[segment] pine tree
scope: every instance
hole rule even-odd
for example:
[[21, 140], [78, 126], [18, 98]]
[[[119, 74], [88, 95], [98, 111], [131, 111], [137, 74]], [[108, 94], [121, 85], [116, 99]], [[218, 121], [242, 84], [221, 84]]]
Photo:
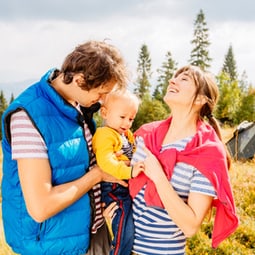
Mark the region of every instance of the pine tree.
[[242, 95], [241, 100], [241, 104], [239, 108], [237, 110], [235, 116], [235, 123], [238, 124], [245, 120], [248, 121], [255, 121], [255, 90], [250, 84], [250, 86], [247, 91], [247, 93]]
[[14, 100], [15, 99], [13, 93], [11, 93], [11, 97], [9, 103], [10, 105]]
[[237, 72], [236, 62], [234, 56], [232, 45], [230, 45], [228, 49], [227, 54], [225, 56], [224, 63], [222, 68], [222, 72], [223, 72], [229, 75], [229, 76], [232, 81], [237, 80], [238, 75]]
[[249, 85], [248, 78], [246, 71], [242, 71], [244, 72], [242, 73], [239, 81], [239, 86], [241, 90], [243, 93], [247, 93], [250, 87], [252, 87], [252, 86], [250, 83]]
[[216, 114], [218, 119], [223, 123], [233, 124], [237, 124], [236, 121], [236, 113], [239, 109], [241, 105], [242, 95], [241, 96], [241, 91], [238, 85], [238, 81], [236, 80], [232, 81], [229, 76], [229, 75], [223, 72], [221, 72], [217, 77], [218, 85], [220, 93], [220, 97], [217, 105]]
[[177, 66], [177, 61], [176, 63], [173, 59], [170, 51], [169, 50], [166, 54], [166, 61], [163, 62], [162, 67], [157, 70], [158, 74], [159, 72], [158, 82], [159, 82], [155, 89], [154, 94], [153, 92], [153, 97], [158, 100], [162, 102], [163, 102], [163, 98], [166, 92], [167, 88], [169, 84], [169, 80], [173, 77], [175, 70], [176, 72]]
[[255, 121], [255, 90], [253, 86], [248, 82], [246, 72], [244, 71], [241, 76], [240, 80], [239, 81], [239, 85], [241, 101], [241, 105], [240, 106], [237, 110], [235, 116], [235, 123], [239, 123], [245, 120], [250, 121]]
[[143, 44], [141, 47], [139, 55], [137, 71], [138, 75], [138, 79], [137, 80], [138, 84], [136, 89], [135, 90], [135, 91], [141, 99], [142, 98], [143, 98], [145, 94], [149, 94], [150, 89], [151, 85], [149, 81], [149, 78], [150, 80], [152, 74], [151, 69], [151, 60], [149, 51], [147, 45]]
[[201, 9], [194, 23], [194, 38], [191, 42], [194, 46], [193, 50], [191, 52], [190, 61], [189, 59], [190, 64], [197, 66], [199, 66], [202, 70], [206, 70], [210, 67], [210, 63], [212, 60], [209, 56], [209, 52], [208, 47], [210, 46], [209, 37], [209, 29], [207, 28], [207, 24], [205, 19], [205, 15]]

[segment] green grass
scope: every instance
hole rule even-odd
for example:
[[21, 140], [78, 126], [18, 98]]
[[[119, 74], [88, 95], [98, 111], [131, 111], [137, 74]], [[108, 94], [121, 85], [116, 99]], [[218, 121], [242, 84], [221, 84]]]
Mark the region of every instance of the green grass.
[[[236, 231], [228, 238], [221, 243], [217, 249], [211, 249], [211, 239], [209, 238], [212, 227], [212, 221], [206, 222], [202, 225], [201, 229], [195, 236], [188, 240], [187, 247], [187, 255], [255, 255], [255, 160], [250, 162], [234, 162], [230, 171], [230, 177], [233, 189], [237, 210], [240, 220], [240, 224]], [[14, 255], [14, 254], [5, 242], [3, 233], [2, 222], [0, 219], [0, 255]], [[2, 154], [0, 150], [0, 162], [2, 162]], [[1, 179], [2, 171], [0, 166], [0, 181]], [[0, 210], [0, 218], [1, 216], [1, 208]]]
[[211, 248], [211, 239], [207, 236], [210, 236], [212, 228], [212, 223], [213, 217], [210, 222], [204, 222], [199, 232], [195, 236], [188, 240], [187, 251], [187, 255], [192, 255], [196, 254], [203, 255], [255, 255], [255, 161], [250, 162], [234, 162], [230, 171], [230, 178], [232, 185], [238, 215], [240, 220], [240, 224], [236, 231], [219, 245], [215, 250]]

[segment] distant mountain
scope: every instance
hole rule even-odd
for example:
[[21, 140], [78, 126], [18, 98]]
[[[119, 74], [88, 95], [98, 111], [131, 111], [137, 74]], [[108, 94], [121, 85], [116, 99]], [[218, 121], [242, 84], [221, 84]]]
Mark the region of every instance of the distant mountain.
[[0, 91], [2, 90], [7, 101], [10, 99], [12, 93], [13, 94], [15, 98], [16, 97], [24, 90], [31, 85], [37, 80], [34, 79], [28, 79], [30, 80], [26, 80], [19, 82], [7, 82], [9, 83], [0, 82]]

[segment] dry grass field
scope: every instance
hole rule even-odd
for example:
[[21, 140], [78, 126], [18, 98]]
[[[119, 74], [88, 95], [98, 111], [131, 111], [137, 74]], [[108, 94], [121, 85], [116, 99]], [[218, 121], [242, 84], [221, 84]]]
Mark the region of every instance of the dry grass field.
[[[240, 220], [240, 224], [235, 233], [221, 243], [217, 249], [213, 250], [211, 247], [211, 240], [209, 237], [212, 227], [212, 222], [205, 222], [199, 232], [195, 236], [188, 240], [187, 251], [187, 255], [255, 255], [255, 160], [247, 162], [233, 162], [230, 172], [230, 177], [232, 185], [238, 213]], [[15, 255], [6, 244], [4, 238], [1, 219], [0, 221], [0, 255]], [[233, 129], [228, 129], [224, 128], [222, 133], [224, 141], [226, 141], [231, 138]], [[0, 150], [0, 162], [2, 162], [2, 154]], [[0, 166], [0, 181], [2, 172]], [[0, 211], [0, 218], [1, 218], [1, 209]]]

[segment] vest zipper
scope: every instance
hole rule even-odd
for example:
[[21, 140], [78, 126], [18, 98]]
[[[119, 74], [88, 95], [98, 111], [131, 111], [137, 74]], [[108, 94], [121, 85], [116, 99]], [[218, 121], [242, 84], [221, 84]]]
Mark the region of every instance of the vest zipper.
[[36, 237], [36, 241], [40, 241], [41, 237], [41, 232], [43, 224], [44, 223], [40, 223], [39, 228], [39, 229], [38, 233]]

